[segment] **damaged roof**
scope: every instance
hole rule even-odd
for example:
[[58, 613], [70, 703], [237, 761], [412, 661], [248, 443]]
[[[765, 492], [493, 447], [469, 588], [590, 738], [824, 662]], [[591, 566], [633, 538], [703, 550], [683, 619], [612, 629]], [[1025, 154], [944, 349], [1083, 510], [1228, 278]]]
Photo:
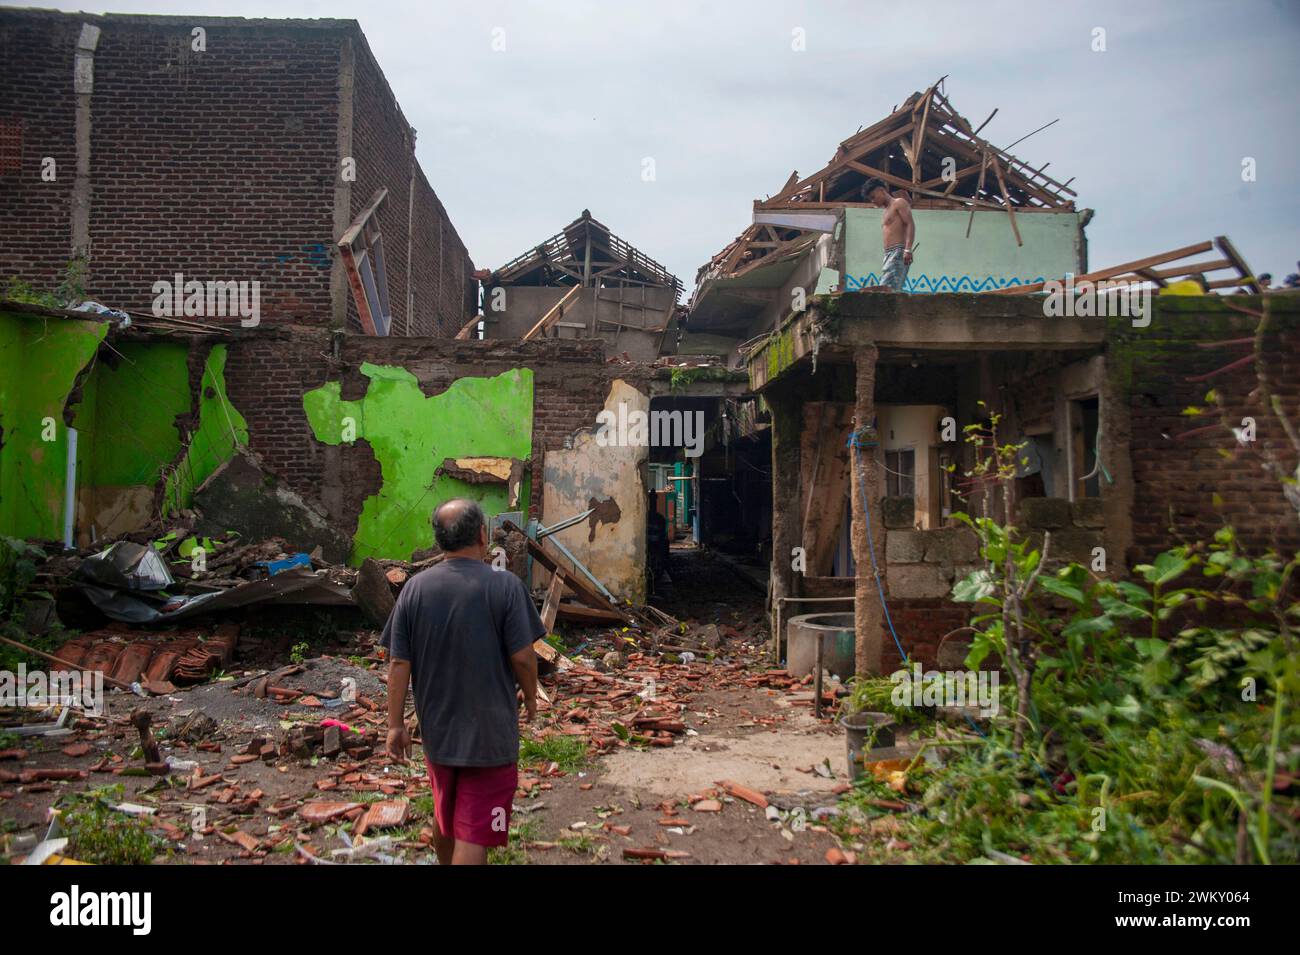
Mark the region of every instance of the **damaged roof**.
[[682, 283], [664, 267], [616, 235], [584, 209], [581, 215], [560, 232], [517, 257], [492, 273], [491, 284], [561, 287], [577, 285], [616, 286], [620, 284], [672, 288], [680, 295]]
[[754, 201], [755, 222], [700, 269], [698, 280], [708, 276], [738, 276], [762, 264], [771, 264], [802, 253], [820, 232], [780, 224], [781, 212], [811, 212], [870, 205], [860, 195], [861, 186], [871, 177], [908, 192], [915, 209], [950, 209], [979, 208], [1006, 210], [1014, 225], [1015, 212], [1074, 211], [1076, 194], [1069, 186], [1073, 179], [1061, 183], [1044, 173], [1050, 162], [1036, 168], [978, 136], [993, 114], [976, 128], [955, 109], [944, 93], [944, 77], [923, 92], [914, 92], [892, 114], [841, 142], [826, 166], [802, 179], [796, 170], [773, 197]]

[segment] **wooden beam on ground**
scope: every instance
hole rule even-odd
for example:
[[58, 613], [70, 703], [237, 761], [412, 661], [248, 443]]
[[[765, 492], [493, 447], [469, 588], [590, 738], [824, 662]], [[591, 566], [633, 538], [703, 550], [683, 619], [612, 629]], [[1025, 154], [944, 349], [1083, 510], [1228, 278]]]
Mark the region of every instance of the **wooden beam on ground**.
[[552, 579], [545, 598], [541, 615], [542, 622], [548, 633], [552, 631], [555, 623], [556, 615], [565, 584], [565, 576], [562, 570], [557, 569], [552, 574]]
[[621, 624], [626, 622], [617, 611], [593, 608], [568, 602], [561, 602], [557, 608], [557, 619], [586, 626], [593, 626], [607, 624]]
[[[632, 625], [631, 619], [585, 581], [580, 575], [565, 573], [565, 583], [583, 603], [593, 608], [614, 613], [622, 624]], [[501, 527], [508, 532], [516, 532], [523, 534], [530, 556], [553, 574], [558, 570], [564, 569], [558, 558], [545, 545], [534, 540], [512, 521], [504, 520]]]

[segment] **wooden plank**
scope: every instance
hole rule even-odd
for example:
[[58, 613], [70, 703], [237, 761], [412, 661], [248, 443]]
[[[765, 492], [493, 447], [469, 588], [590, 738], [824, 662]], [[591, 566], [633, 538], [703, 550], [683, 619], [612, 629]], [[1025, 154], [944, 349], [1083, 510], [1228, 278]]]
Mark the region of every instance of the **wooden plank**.
[[1001, 164], [996, 158], [992, 161], [994, 170], [1003, 197], [1006, 203], [1006, 210], [1009, 217], [1012, 230], [1018, 246], [1023, 246], [1023, 241], [1016, 222], [1014, 208], [1008, 192], [1001, 168]]
[[1214, 239], [1215, 244], [1244, 280], [1241, 284], [1246, 285], [1256, 294], [1262, 294], [1262, 289], [1259, 283], [1243, 259], [1226, 236], [1219, 236]]
[[567, 602], [561, 602], [557, 608], [557, 619], [588, 626], [607, 624], [621, 624], [626, 622], [617, 612], [598, 609]]
[[[582, 602], [591, 607], [616, 614], [619, 621], [631, 625], [631, 619], [591, 586], [579, 575], [566, 572], [566, 584]], [[558, 570], [564, 569], [558, 558], [543, 543], [539, 543], [526, 535], [515, 523], [509, 520], [503, 520], [502, 527], [508, 532], [516, 532], [523, 534], [530, 556], [553, 574]]]
[[[982, 158], [979, 177], [975, 192], [976, 197], [983, 190], [986, 177], [986, 172], [988, 157], [986, 152]], [[969, 238], [973, 222], [974, 213], [975, 209], [972, 207], [969, 214], [968, 223], [966, 230], [966, 238]]]
[[912, 156], [912, 182], [916, 185], [920, 184], [921, 160], [932, 99], [936, 88], [932, 86], [925, 97], [925, 105], [920, 122], [913, 135], [911, 148]]
[[484, 316], [475, 315], [470, 321], [461, 328], [454, 337], [457, 340], [470, 340], [470, 332], [475, 329], [478, 324], [484, 320]]
[[[1085, 281], [1094, 282], [1117, 277], [1132, 272], [1171, 262], [1208, 251], [1213, 248], [1213, 242], [1206, 241], [1124, 264], [1113, 266], [1075, 277], [1075, 284]], [[1027, 294], [1040, 291], [1045, 287], [1046, 282], [993, 290], [982, 294]]]
[[373, 194], [369, 203], [355, 219], [340, 239], [338, 243], [340, 247], [346, 246], [350, 247], [355, 244], [356, 240], [375, 214], [386, 197], [388, 191], [386, 187], [381, 187]]
[[534, 650], [538, 657], [556, 666], [560, 669], [571, 669], [574, 664], [566, 655], [557, 650], [543, 639], [539, 639], [534, 644]]
[[565, 576], [562, 570], [557, 569], [552, 574], [552, 579], [545, 598], [541, 615], [541, 620], [548, 633], [553, 630], [559, 603], [565, 584]]
[[582, 286], [576, 285], [571, 287], [559, 301], [549, 309], [542, 317], [521, 339], [526, 341], [533, 339], [562, 316], [564, 307], [580, 290]]
[[949, 199], [953, 201], [1002, 211], [1004, 207], [994, 202], [966, 197], [954, 197], [938, 192], [917, 187], [908, 181], [867, 165], [851, 161], [850, 166], [865, 175], [876, 177], [887, 183], [920, 195], [941, 199]]

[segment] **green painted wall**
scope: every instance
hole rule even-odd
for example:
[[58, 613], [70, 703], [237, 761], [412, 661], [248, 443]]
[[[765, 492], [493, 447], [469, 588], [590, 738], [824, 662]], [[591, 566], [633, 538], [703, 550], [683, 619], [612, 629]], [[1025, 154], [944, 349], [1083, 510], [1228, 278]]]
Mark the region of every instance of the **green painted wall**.
[[228, 399], [224, 374], [227, 358], [227, 345], [215, 345], [207, 355], [200, 387], [199, 416], [198, 429], [193, 435], [186, 453], [174, 471], [168, 476], [164, 493], [164, 512], [169, 513], [189, 505], [194, 490], [222, 464], [233, 456], [236, 448], [249, 445], [248, 423]]
[[[472, 484], [433, 473], [446, 458], [473, 456], [528, 458], [532, 452], [533, 380], [531, 369], [514, 369], [492, 378], [460, 378], [441, 394], [425, 397], [415, 376], [402, 368], [364, 363], [360, 371], [370, 380], [364, 397], [357, 401], [342, 400], [340, 382], [330, 382], [304, 395], [304, 409], [317, 439], [327, 444], [341, 445], [345, 418], [354, 419], [356, 439], [368, 442], [381, 468], [382, 482], [379, 492], [365, 500], [358, 522], [351, 561], [356, 565], [367, 557], [410, 558], [413, 552], [433, 546], [431, 519], [436, 505], [451, 497], [468, 497], [479, 501], [490, 516], [508, 509], [508, 490], [501, 484]], [[521, 493], [521, 508], [527, 511], [528, 481]]]
[[116, 368], [101, 361], [87, 381], [74, 423], [79, 432], [79, 447], [89, 480], [80, 484], [105, 487], [154, 486], [158, 481], [163, 467], [173, 461], [182, 447], [175, 419], [190, 412], [191, 402], [187, 363], [188, 346], [175, 343], [120, 343], [113, 346], [121, 356]]
[[[226, 400], [224, 375], [226, 345], [213, 346], [208, 356], [199, 403], [199, 424], [187, 450], [177, 422], [192, 413], [187, 345], [170, 342], [118, 342], [116, 364], [93, 360], [110, 324], [0, 313], [0, 491], [0, 533], [21, 538], [62, 539], [67, 439], [64, 412], [79, 374], [89, 366], [76, 399], [73, 426], [78, 431], [76, 524], [80, 542], [88, 543], [92, 526], [99, 537], [138, 528], [154, 515], [154, 492], [166, 472], [164, 495], [168, 512], [189, 504], [193, 490], [249, 438], [245, 420]], [[42, 419], [55, 419], [54, 441], [42, 440]]]
[[[0, 312], [0, 461], [0, 533], [15, 537], [58, 540], [62, 538], [67, 440], [63, 412], [78, 376], [92, 360], [109, 327], [105, 322], [46, 319]], [[54, 418], [54, 441], [45, 441], [42, 434], [44, 418]], [[79, 461], [85, 457], [79, 448]]]
[[[1005, 211], [976, 210], [969, 238], [965, 236], [970, 213], [962, 210], [924, 210], [914, 210], [917, 250], [907, 278], [907, 292], [976, 292], [1056, 278], [1081, 271], [1080, 213], [1070, 212], [1038, 212], [1019, 214], [1016, 220], [1024, 245], [1018, 247]], [[880, 223], [883, 211], [877, 209], [846, 208], [845, 291], [879, 283], [883, 252]]]

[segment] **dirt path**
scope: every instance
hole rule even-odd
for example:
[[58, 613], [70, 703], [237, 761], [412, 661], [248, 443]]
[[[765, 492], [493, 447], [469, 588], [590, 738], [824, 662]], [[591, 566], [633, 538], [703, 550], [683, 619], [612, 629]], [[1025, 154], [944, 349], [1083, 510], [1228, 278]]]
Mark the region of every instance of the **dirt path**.
[[[624, 850], [656, 850], [681, 863], [821, 863], [836, 841], [820, 820], [846, 785], [844, 739], [828, 720], [813, 719], [810, 693], [802, 688], [785, 688], [766, 660], [766, 623], [760, 595], [750, 590], [727, 567], [700, 554], [675, 555], [672, 563], [673, 595], [661, 607], [691, 625], [716, 624], [729, 634], [712, 658], [657, 669], [658, 676], [678, 698], [685, 730], [672, 747], [621, 745], [577, 772], [546, 780], [519, 801], [518, 821], [527, 845], [512, 860], [551, 863], [626, 862]], [[765, 795], [770, 810], [729, 794], [725, 781]]]
[[[716, 648], [690, 658], [623, 647], [621, 662], [603, 662], [622, 637], [615, 631], [573, 634], [578, 665], [548, 682], [556, 700], [525, 733], [526, 752], [510, 848], [493, 853], [496, 862], [546, 864], [665, 861], [685, 863], [821, 863], [836, 841], [821, 821], [846, 783], [843, 737], [830, 721], [812, 718], [811, 693], [768, 663], [762, 597], [707, 554], [676, 555], [673, 598], [662, 605], [694, 632], [713, 624], [723, 636]], [[373, 802], [404, 803], [405, 820], [369, 834], [388, 839], [386, 852], [401, 862], [431, 862], [431, 802], [421, 765], [393, 763], [382, 751], [385, 693], [371, 633], [360, 633], [344, 655], [306, 660], [303, 671], [275, 681], [305, 695], [288, 703], [257, 697], [244, 679], [228, 679], [148, 700], [114, 694], [108, 721], [84, 721], [64, 736], [26, 736], [0, 755], [0, 853], [15, 862], [45, 837], [52, 805], [75, 806], [68, 796], [111, 787], [110, 804], [133, 806], [163, 846], [154, 862], [305, 863], [346, 849]], [[355, 730], [354, 748], [329, 757], [317, 743], [308, 751], [286, 749], [286, 736], [334, 716]], [[168, 777], [145, 774], [138, 735], [126, 718], [136, 706], [150, 711], [165, 756], [183, 762]], [[209, 716], [188, 741], [177, 734], [192, 711]], [[569, 753], [571, 766], [553, 765], [551, 751]], [[340, 691], [350, 685], [359, 699], [341, 706]], [[111, 819], [130, 820], [118, 809]]]

